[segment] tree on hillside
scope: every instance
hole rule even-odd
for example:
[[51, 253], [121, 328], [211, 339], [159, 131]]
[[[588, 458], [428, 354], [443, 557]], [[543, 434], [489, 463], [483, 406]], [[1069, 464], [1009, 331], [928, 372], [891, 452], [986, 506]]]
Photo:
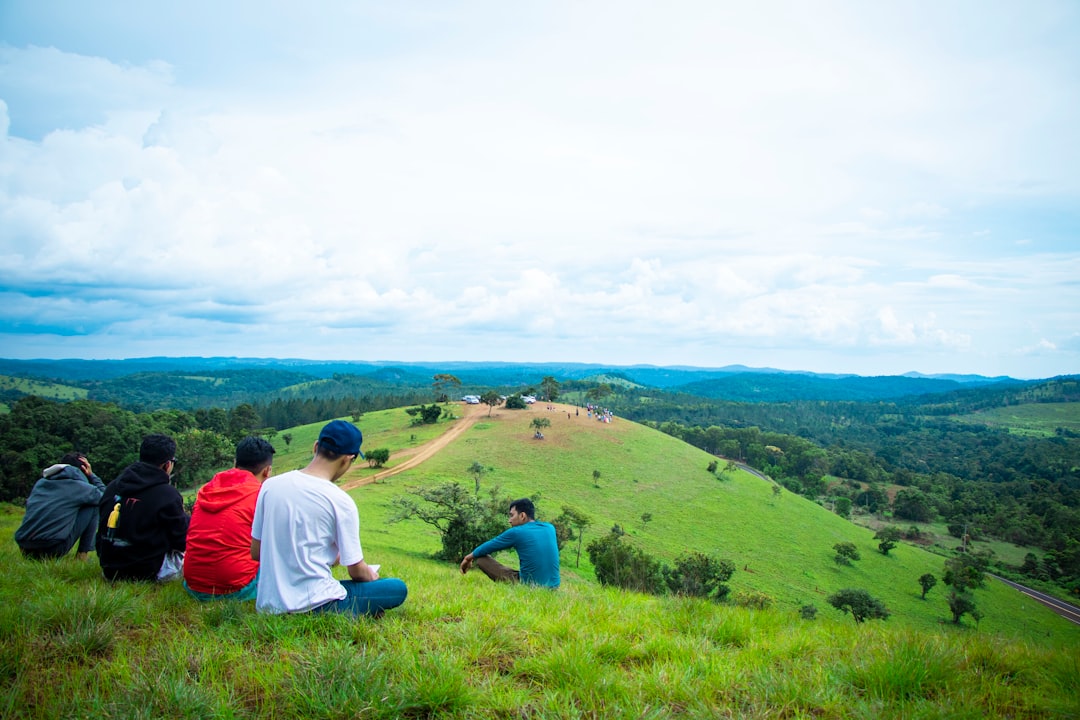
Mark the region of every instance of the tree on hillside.
[[921, 598], [925, 600], [927, 593], [937, 584], [937, 579], [932, 573], [926, 573], [920, 576], [918, 580], [922, 590]]
[[612, 389], [610, 385], [606, 383], [601, 383], [589, 389], [586, 393], [587, 398], [593, 401], [598, 401], [612, 394]]
[[541, 382], [541, 390], [546, 400], [550, 402], [554, 401], [559, 395], [559, 383], [553, 376], [545, 376]]
[[290, 433], [287, 432], [282, 434], [282, 438], [288, 448], [291, 444], [293, 437], [294, 436]]
[[924, 493], [916, 489], [905, 489], [897, 493], [893, 503], [893, 512], [896, 517], [917, 522], [926, 522], [931, 519], [934, 513], [930, 498]]
[[507, 398], [505, 402], [505, 407], [508, 409], [527, 409], [528, 405], [525, 401], [520, 393], [515, 393]]
[[594, 483], [594, 487], [599, 487], [599, 480], [601, 476], [601, 471], [597, 469], [592, 470], [592, 475]]
[[450, 374], [440, 373], [433, 376], [433, 386], [436, 397], [436, 401], [445, 403], [449, 402], [451, 392], [456, 395], [462, 384], [460, 379]]
[[851, 565], [853, 560], [860, 560], [861, 556], [855, 544], [850, 542], [840, 542], [833, 545], [833, 549], [837, 552], [833, 560], [840, 565]]
[[390, 450], [387, 448], [376, 448], [365, 452], [365, 458], [371, 468], [379, 468], [383, 467], [390, 457]]
[[442, 410], [437, 403], [433, 403], [429, 406], [421, 405], [417, 407], [407, 408], [405, 412], [413, 418], [413, 425], [428, 424], [433, 424], [437, 423], [442, 414]]
[[552, 421], [545, 417], [534, 417], [530, 424], [535, 430], [535, 437], [541, 438], [543, 437], [542, 430], [550, 426]]
[[887, 619], [890, 613], [883, 603], [870, 595], [867, 591], [859, 589], [842, 589], [827, 597], [827, 601], [835, 608], [845, 613], [850, 612], [857, 623], [861, 623], [868, 619]]
[[874, 535], [874, 539], [880, 540], [878, 547], [880, 551], [883, 555], [888, 555], [889, 551], [896, 546], [902, 535], [901, 530], [894, 526], [884, 526]]
[[692, 597], [708, 598], [718, 602], [724, 600], [730, 591], [730, 587], [726, 584], [736, 569], [734, 563], [729, 560], [721, 559], [699, 552], [691, 552], [680, 555], [676, 560], [673, 567], [663, 566], [662, 575], [670, 591], [675, 594]]
[[502, 532], [505, 528], [506, 508], [509, 501], [501, 498], [497, 487], [492, 488], [486, 500], [468, 493], [467, 489], [455, 481], [434, 486], [411, 488], [409, 494], [396, 497], [391, 500], [391, 506], [397, 509], [388, 522], [394, 523], [415, 518], [436, 528], [440, 534], [442, 549], [434, 555], [439, 559], [457, 562], [479, 545]]
[[579, 567], [584, 532], [592, 523], [591, 517], [570, 506], [564, 505], [561, 513], [553, 522], [557, 529], [561, 527], [567, 528], [566, 538], [572, 540], [577, 540], [575, 567]]
[[230, 465], [234, 457], [235, 444], [217, 432], [195, 429], [176, 435], [178, 461], [173, 473], [173, 479], [177, 487], [184, 488], [192, 487], [209, 481], [214, 472]]
[[834, 507], [835, 513], [841, 517], [848, 518], [851, 512], [852, 502], [850, 498], [843, 496], [837, 496], [834, 501]]
[[503, 400], [502, 396], [497, 392], [493, 390], [488, 390], [480, 396], [480, 402], [485, 405], [489, 406], [488, 416], [490, 417], [493, 408], [502, 404]]
[[951, 613], [953, 624], [960, 624], [963, 615], [970, 614], [974, 617], [982, 618], [977, 608], [970, 590], [983, 587], [985, 582], [985, 570], [989, 563], [989, 559], [986, 555], [969, 553], [964, 553], [946, 561], [943, 582], [951, 588], [946, 599]]
[[593, 565], [597, 578], [602, 585], [617, 587], [644, 593], [661, 594], [664, 586], [661, 563], [641, 550], [623, 540], [624, 533], [618, 532], [613, 528], [612, 532], [591, 542], [586, 550]]
[[475, 494], [479, 495], [482, 476], [491, 469], [484, 466], [478, 461], [474, 461], [468, 469], [469, 474], [474, 478]]
[[257, 430], [262, 427], [262, 420], [252, 405], [248, 403], [243, 403], [233, 408], [229, 413], [229, 437], [234, 442], [238, 442], [245, 436], [257, 434]]

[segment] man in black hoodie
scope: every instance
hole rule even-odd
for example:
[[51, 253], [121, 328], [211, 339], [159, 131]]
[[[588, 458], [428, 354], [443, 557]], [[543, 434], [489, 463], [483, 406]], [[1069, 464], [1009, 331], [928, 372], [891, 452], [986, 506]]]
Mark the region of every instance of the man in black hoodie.
[[119, 476], [106, 487], [100, 504], [97, 545], [99, 561], [106, 578], [112, 580], [169, 580], [178, 577], [181, 571], [189, 518], [184, 511], [182, 495], [170, 484], [170, 475], [175, 464], [176, 442], [167, 435], [155, 434], [144, 437], [140, 449], [140, 460], [124, 469]]
[[78, 541], [77, 558], [84, 561], [89, 551], [94, 549], [98, 509], [106, 485], [94, 474], [87, 458], [78, 451], [64, 454], [59, 463], [46, 468], [28, 496], [23, 521], [13, 537], [25, 556], [38, 559], [64, 557]]

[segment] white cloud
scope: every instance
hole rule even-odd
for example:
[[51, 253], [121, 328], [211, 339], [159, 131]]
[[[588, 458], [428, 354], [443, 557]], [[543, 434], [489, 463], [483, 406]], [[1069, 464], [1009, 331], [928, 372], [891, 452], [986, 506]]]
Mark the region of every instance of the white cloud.
[[[1038, 2], [1021, 14], [1006, 7], [772, 3], [750, 6], [698, 3], [669, 8], [632, 2], [525, 5], [510, 11], [483, 4], [390, 8], [331, 4], [319, 18], [265, 8], [247, 34], [236, 33], [238, 13], [221, 9], [205, 52], [158, 25], [197, 26], [196, 17], [103, 11], [18, 29], [22, 43], [0, 47], [0, 224], [0, 285], [12, 300], [0, 309], [0, 331], [11, 354], [45, 353], [51, 332], [68, 333], [59, 352], [165, 352], [182, 335], [193, 353], [385, 356], [591, 360], [595, 352], [627, 362], [742, 363], [765, 347], [791, 353], [769, 363], [798, 369], [810, 358], [850, 364], [821, 370], [878, 372], [901, 361], [907, 370], [1034, 374], [1066, 371], [1080, 356], [1064, 339], [1078, 324], [1080, 249], [1060, 238], [1076, 238], [1080, 107], [1074, 79], [1065, 70], [1078, 51], [1055, 38], [1080, 21], [1067, 6]], [[1062, 349], [1025, 366], [1013, 350], [1045, 341]], [[167, 346], [153, 349], [156, 324], [169, 325]], [[462, 331], [486, 341], [462, 344]], [[977, 19], [977, 41], [965, 28]]]

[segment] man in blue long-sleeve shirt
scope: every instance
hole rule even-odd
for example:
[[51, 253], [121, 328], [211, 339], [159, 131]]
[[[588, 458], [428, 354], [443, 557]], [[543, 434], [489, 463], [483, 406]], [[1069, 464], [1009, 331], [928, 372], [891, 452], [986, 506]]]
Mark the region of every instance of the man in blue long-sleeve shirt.
[[[527, 498], [513, 501], [509, 508], [509, 523], [511, 527], [496, 537], [480, 545], [464, 558], [459, 568], [464, 575], [475, 562], [476, 566], [494, 581], [519, 582], [556, 588], [560, 586], [559, 563], [559, 553], [554, 526], [548, 523], [535, 520], [535, 508], [533, 502]], [[502, 565], [489, 556], [493, 553], [508, 548], [514, 548], [519, 556], [520, 571]]]

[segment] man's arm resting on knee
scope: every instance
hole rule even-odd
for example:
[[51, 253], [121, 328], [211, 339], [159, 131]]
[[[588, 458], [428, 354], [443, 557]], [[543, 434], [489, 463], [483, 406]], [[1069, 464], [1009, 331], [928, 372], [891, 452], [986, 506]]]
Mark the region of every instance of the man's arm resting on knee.
[[469, 553], [463, 560], [460, 565], [460, 569], [462, 574], [466, 574], [469, 569], [470, 569], [475, 558], [473, 553]]
[[374, 568], [363, 561], [362, 561], [346, 567], [351, 580], [361, 582], [375, 581], [379, 579], [379, 574]]

